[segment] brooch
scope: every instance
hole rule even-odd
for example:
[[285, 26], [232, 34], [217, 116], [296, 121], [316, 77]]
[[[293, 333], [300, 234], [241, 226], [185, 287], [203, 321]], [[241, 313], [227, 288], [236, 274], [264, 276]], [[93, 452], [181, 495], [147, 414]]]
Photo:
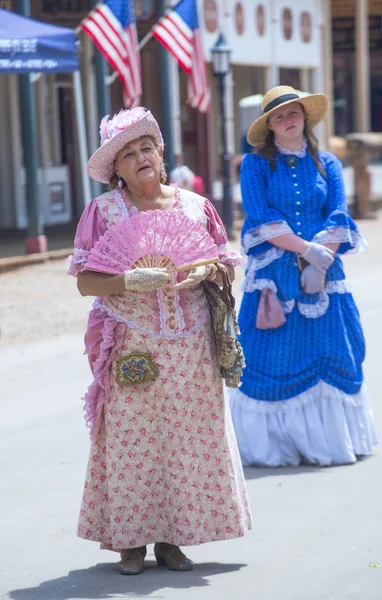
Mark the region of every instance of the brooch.
[[295, 167], [296, 163], [297, 165], [298, 158], [297, 156], [293, 154], [289, 154], [286, 158], [286, 162], [289, 167]]
[[148, 353], [133, 352], [118, 359], [116, 363], [116, 380], [118, 384], [123, 386], [136, 384], [154, 380], [159, 376], [159, 368], [152, 355]]

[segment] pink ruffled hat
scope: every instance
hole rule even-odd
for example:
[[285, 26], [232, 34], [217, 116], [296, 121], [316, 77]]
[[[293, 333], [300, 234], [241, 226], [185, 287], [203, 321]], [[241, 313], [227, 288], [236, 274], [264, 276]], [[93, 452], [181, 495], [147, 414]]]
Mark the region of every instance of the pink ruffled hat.
[[91, 178], [102, 183], [108, 183], [114, 172], [114, 161], [119, 151], [123, 149], [126, 144], [143, 136], [151, 136], [160, 146], [164, 146], [163, 138], [158, 124], [152, 114], [148, 109], [137, 106], [127, 110], [122, 110], [110, 120], [108, 115], [102, 119], [100, 126], [101, 145], [94, 153], [88, 162], [88, 173]]

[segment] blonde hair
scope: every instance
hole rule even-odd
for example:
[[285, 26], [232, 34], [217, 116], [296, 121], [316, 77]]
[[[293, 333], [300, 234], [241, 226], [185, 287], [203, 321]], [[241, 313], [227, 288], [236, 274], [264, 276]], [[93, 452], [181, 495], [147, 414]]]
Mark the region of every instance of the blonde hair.
[[[304, 127], [303, 134], [307, 143], [309, 152], [311, 155], [319, 172], [326, 178], [326, 172], [322, 164], [318, 154], [319, 148], [319, 144], [317, 139], [311, 128], [306, 121], [306, 112], [303, 106], [300, 104], [304, 117]], [[275, 170], [276, 166], [276, 162], [274, 154], [278, 152], [275, 142], [274, 132], [269, 129], [265, 142], [255, 148], [253, 152], [267, 159], [270, 165], [271, 171]]]
[[[127, 189], [128, 187], [125, 181], [114, 172], [113, 173], [109, 180], [109, 189], [112, 190], [116, 189], [118, 186], [118, 181], [121, 179], [122, 183], [123, 181], [122, 189]], [[162, 161], [160, 172], [160, 183], [162, 184], [166, 183], [167, 179], [167, 174], [164, 161]], [[153, 143], [157, 151], [161, 147], [157, 140], [151, 136], [147, 136]], [[125, 149], [123, 147], [120, 152], [121, 152]], [[114, 164], [115, 166], [115, 161]]]

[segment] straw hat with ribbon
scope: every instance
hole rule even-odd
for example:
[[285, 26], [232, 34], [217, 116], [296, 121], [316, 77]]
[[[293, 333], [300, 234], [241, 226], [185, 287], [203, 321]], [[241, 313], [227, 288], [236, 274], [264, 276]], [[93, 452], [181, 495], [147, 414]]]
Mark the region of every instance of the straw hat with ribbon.
[[273, 111], [282, 106], [295, 102], [297, 102], [303, 106], [306, 114], [306, 123], [312, 128], [325, 118], [328, 109], [329, 103], [327, 96], [323, 94], [313, 94], [301, 97], [293, 87], [287, 86], [278, 86], [269, 90], [264, 96], [261, 107], [263, 115], [253, 122], [249, 130], [247, 136], [248, 143], [253, 146], [257, 146], [264, 143], [269, 132], [268, 120]]

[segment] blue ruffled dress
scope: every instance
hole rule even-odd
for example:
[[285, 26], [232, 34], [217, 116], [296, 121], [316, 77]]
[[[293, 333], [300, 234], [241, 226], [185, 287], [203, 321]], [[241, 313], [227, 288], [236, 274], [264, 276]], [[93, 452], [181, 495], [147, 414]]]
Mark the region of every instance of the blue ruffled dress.
[[[327, 174], [326, 178], [319, 172], [310, 154], [306, 152], [293, 167], [289, 166], [285, 154], [276, 153], [276, 170], [271, 171], [268, 160], [255, 154], [245, 155], [242, 165], [241, 180], [243, 206], [247, 217], [242, 230], [242, 247], [248, 257], [243, 299], [239, 315], [240, 337], [246, 360], [241, 389], [231, 390], [230, 405], [243, 465], [298, 465], [301, 461], [322, 465], [354, 463], [358, 455], [368, 455], [377, 441], [367, 395], [363, 381], [362, 365], [365, 354], [365, 343], [358, 311], [346, 280], [340, 254], [361, 252], [367, 245], [355, 223], [348, 215], [340, 161], [330, 153], [320, 152], [320, 159]], [[340, 244], [335, 260], [327, 272], [325, 290], [318, 294], [307, 295], [300, 286], [300, 276], [296, 254], [273, 246], [270, 239], [286, 233], [294, 233], [306, 240], [324, 244], [331, 242]], [[265, 288], [273, 290], [282, 304], [287, 322], [277, 329], [261, 330], [256, 327], [256, 318], [261, 292]]]

